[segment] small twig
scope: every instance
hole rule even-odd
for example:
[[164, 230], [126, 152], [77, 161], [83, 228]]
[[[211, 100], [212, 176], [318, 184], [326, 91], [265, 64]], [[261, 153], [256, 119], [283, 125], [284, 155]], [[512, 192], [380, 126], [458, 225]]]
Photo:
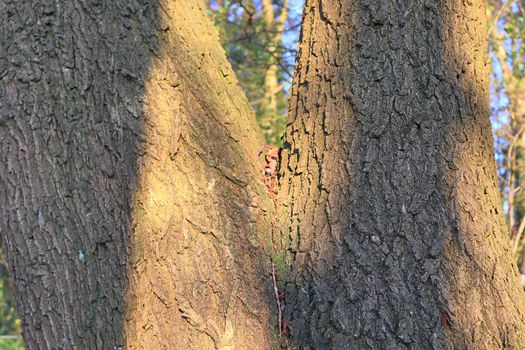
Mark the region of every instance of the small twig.
[[21, 336], [11, 335], [0, 335], [0, 340], [19, 340], [23, 338]]
[[499, 9], [498, 10], [494, 15], [493, 13], [493, 17], [490, 21], [489, 26], [489, 31], [487, 32], [491, 33], [493, 28], [497, 26], [497, 23], [500, 17], [507, 8], [511, 3], [511, 1], [505, 1], [504, 4], [500, 5]]
[[524, 9], [522, 4], [521, 1], [517, 1], [517, 3], [521, 13], [525, 16], [525, 9]]
[[517, 252], [521, 238], [525, 229], [525, 215], [522, 219], [515, 237], [513, 238], [512, 247], [512, 251], [513, 253]]
[[277, 285], [275, 267], [275, 265], [273, 261], [271, 262], [272, 268], [272, 277], [274, 289], [278, 311], [278, 317], [279, 333], [279, 337], [283, 336], [282, 335], [282, 311], [281, 302], [279, 296], [279, 291]]

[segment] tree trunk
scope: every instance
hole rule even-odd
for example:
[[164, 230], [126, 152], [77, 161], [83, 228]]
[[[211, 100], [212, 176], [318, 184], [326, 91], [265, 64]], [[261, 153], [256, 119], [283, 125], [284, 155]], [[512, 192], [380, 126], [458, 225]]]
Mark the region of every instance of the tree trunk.
[[290, 105], [289, 125], [282, 154], [279, 206], [279, 216], [289, 272], [279, 277], [286, 282], [286, 314], [291, 330], [290, 348], [321, 349], [516, 349], [525, 347], [525, 315], [524, 296], [512, 261], [496, 183], [496, 173], [488, 109], [488, 65], [486, 49], [485, 2], [478, 0], [469, 1], [415, 2], [352, 0], [307, 0], [305, 6], [301, 38]]
[[269, 349], [271, 344], [270, 300], [269, 260], [264, 250], [272, 243], [269, 236], [273, 205], [261, 180], [257, 154], [263, 143], [251, 110], [238, 85], [200, 0], [168, 1], [0, 1], [2, 31], [0, 69], [0, 231], [5, 235], [8, 259], [14, 280], [27, 349], [245, 349]]
[[[236, 82], [200, 1], [57, 1], [0, 2], [3, 56], [0, 62], [0, 230], [4, 236], [28, 349], [269, 349], [273, 344], [270, 299], [267, 250], [271, 245], [270, 220], [277, 226], [257, 162], [262, 143], [253, 115]], [[467, 348], [486, 349], [525, 347], [525, 306], [509, 250], [497, 192], [488, 109], [488, 84], [483, 1], [445, 1], [441, 4], [400, 5], [395, 1], [309, 0], [306, 5], [298, 64], [292, 95], [290, 125], [283, 153], [279, 215], [287, 261], [272, 253], [280, 280], [286, 282], [286, 315], [291, 329], [290, 348], [339, 349]]]

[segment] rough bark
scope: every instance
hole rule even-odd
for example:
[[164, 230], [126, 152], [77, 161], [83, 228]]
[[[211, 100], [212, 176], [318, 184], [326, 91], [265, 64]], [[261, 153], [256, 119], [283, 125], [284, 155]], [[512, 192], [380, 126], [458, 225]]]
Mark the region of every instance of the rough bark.
[[261, 170], [257, 157], [263, 143], [261, 134], [255, 123], [255, 118], [235, 79], [218, 42], [217, 33], [204, 13], [204, 9], [186, 1], [168, 1], [163, 6], [162, 25], [169, 28], [163, 36], [160, 57], [153, 59], [146, 86], [147, 118], [145, 122], [146, 146], [145, 153], [139, 160], [139, 186], [136, 190], [131, 248], [132, 267], [127, 320], [128, 347], [140, 349], [145, 343], [152, 349], [170, 348], [191, 349], [265, 349], [270, 347], [269, 302], [266, 297], [270, 284], [265, 278], [270, 270], [264, 251], [271, 243], [268, 226], [271, 215], [263, 215], [260, 209], [271, 208], [264, 185], [259, 181]]
[[496, 185], [496, 173], [488, 108], [488, 69], [484, 1], [429, 1], [307, 0], [305, 7], [296, 71], [291, 96], [289, 121], [282, 156], [279, 207], [283, 249], [289, 250], [281, 279], [286, 282], [286, 314], [291, 330], [290, 348], [319, 349], [519, 349], [525, 347], [525, 313], [524, 298], [510, 254], [509, 244]]
[[204, 13], [204, 5], [200, 0], [168, 1], [29, 1], [0, 0], [1, 52], [0, 71], [0, 230], [5, 237], [9, 264], [14, 279], [27, 349], [230, 349], [267, 349], [271, 343], [270, 317], [264, 271], [271, 271], [263, 250], [270, 245], [269, 226], [273, 204], [267, 199], [256, 156], [263, 141], [249, 106], [218, 43], [217, 34]]

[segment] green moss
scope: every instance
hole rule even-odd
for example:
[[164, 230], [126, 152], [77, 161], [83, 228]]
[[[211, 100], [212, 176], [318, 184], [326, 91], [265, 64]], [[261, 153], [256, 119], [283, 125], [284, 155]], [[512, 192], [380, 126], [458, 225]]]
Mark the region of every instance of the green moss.
[[286, 254], [282, 252], [277, 252], [272, 255], [272, 260], [275, 266], [276, 272], [276, 276], [279, 289], [285, 289], [285, 283], [288, 278], [290, 271], [291, 267], [289, 263], [286, 258]]

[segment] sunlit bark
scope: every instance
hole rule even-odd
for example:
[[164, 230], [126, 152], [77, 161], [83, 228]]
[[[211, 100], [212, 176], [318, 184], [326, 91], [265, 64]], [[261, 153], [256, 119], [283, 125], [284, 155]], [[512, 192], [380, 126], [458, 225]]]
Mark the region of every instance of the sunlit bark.
[[263, 142], [252, 111], [239, 88], [218, 42], [217, 34], [197, 2], [166, 1], [159, 24], [170, 29], [159, 36], [161, 45], [159, 57], [152, 58], [145, 88], [145, 137], [147, 143], [138, 165], [139, 179], [134, 202], [131, 247], [131, 280], [127, 296], [126, 329], [128, 349], [143, 349], [146, 343], [150, 349], [170, 348], [191, 349], [267, 349], [271, 343], [271, 326], [267, 293], [271, 285], [265, 278], [270, 271], [269, 261], [264, 252], [269, 246], [268, 227], [271, 211], [264, 216], [266, 191], [259, 179], [261, 172], [257, 157]]

